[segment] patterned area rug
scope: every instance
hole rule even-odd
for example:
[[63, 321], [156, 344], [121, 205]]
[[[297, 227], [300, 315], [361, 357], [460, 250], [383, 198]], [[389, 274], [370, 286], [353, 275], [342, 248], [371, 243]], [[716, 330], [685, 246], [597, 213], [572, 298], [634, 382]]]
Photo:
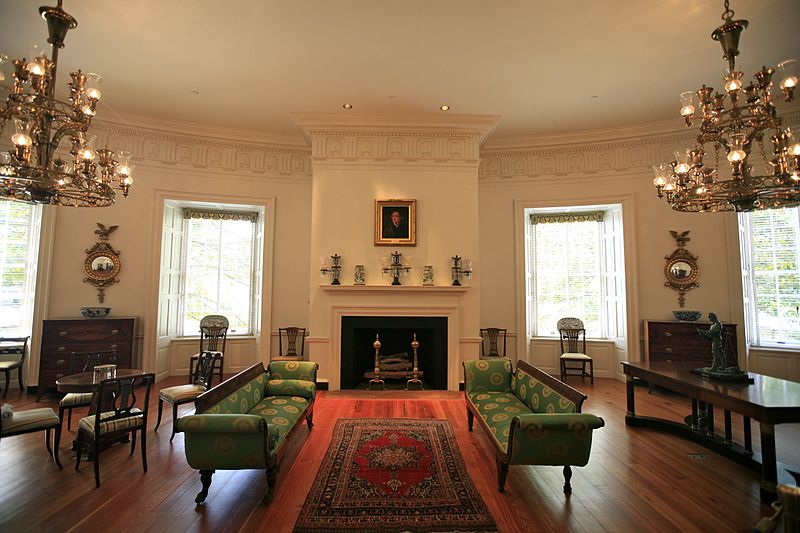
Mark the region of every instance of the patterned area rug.
[[445, 420], [419, 419], [340, 419], [336, 424], [331, 444], [295, 525], [294, 533], [357, 531], [400, 531], [427, 532], [431, 531], [494, 532], [497, 526], [468, 475], [449, 422]]

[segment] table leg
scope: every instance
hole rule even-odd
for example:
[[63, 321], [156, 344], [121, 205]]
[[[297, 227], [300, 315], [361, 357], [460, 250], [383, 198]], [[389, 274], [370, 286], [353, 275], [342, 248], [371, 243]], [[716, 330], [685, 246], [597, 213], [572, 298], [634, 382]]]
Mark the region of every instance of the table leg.
[[725, 444], [730, 446], [732, 443], [732, 431], [731, 414], [730, 410], [726, 409], [724, 411], [724, 419], [725, 435], [724, 440]]
[[760, 487], [760, 496], [763, 503], [769, 504], [777, 500], [777, 465], [775, 445], [775, 434], [774, 425], [770, 424], [760, 423], [761, 446], [762, 452], [762, 479]]
[[744, 446], [745, 449], [744, 452], [748, 455], [753, 455], [752, 442], [751, 421], [750, 417], [744, 416], [743, 417]]
[[634, 387], [634, 380], [632, 376], [628, 375], [626, 377], [626, 385], [627, 407], [627, 414], [626, 418], [636, 418], [635, 412]]
[[706, 407], [707, 416], [706, 431], [707, 436], [713, 438], [715, 434], [714, 431], [714, 423], [713, 404], [707, 402]]
[[697, 429], [698, 425], [698, 402], [696, 398], [692, 398], [692, 410], [690, 427], [693, 429]]

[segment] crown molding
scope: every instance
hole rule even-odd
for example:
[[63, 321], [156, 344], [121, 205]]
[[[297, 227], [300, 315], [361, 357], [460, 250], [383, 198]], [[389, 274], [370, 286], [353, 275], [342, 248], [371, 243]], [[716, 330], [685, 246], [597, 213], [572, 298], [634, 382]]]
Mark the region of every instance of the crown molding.
[[[481, 159], [478, 178], [483, 181], [517, 181], [536, 178], [595, 175], [642, 174], [651, 175], [653, 166], [673, 159], [673, 152], [694, 145], [698, 130], [697, 126], [688, 128], [681, 122], [669, 121], [603, 130], [598, 130], [554, 136], [521, 137], [488, 144], [481, 149]], [[800, 122], [800, 106], [794, 106], [792, 112], [783, 114], [783, 126], [797, 128]]]
[[384, 162], [395, 163], [415, 163], [421, 161], [442, 165], [479, 162], [480, 156], [480, 145], [489, 135], [499, 120], [499, 116], [489, 115], [376, 114], [293, 113], [292, 117], [311, 144], [311, 157], [313, 161], [331, 164], [361, 162], [372, 164]]

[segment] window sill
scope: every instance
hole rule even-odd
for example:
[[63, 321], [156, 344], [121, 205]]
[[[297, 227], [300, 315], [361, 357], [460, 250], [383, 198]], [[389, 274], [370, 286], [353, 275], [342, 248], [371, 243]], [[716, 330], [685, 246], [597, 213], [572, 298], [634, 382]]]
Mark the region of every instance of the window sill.
[[[552, 341], [556, 342], [559, 341], [559, 337], [543, 336], [533, 336], [535, 337], [530, 337], [530, 341]], [[587, 337], [586, 340], [587, 343], [607, 343], [614, 344], [614, 339], [598, 338], [593, 338]]]
[[800, 346], [778, 346], [772, 345], [768, 346], [754, 345], [749, 345], [747, 350], [755, 350], [765, 352], [778, 352], [780, 353], [787, 352], [800, 354]]
[[[239, 340], [256, 339], [257, 337], [253, 334], [227, 334], [227, 340]], [[176, 336], [173, 340], [184, 341], [199, 341], [200, 337], [198, 334], [197, 336]]]

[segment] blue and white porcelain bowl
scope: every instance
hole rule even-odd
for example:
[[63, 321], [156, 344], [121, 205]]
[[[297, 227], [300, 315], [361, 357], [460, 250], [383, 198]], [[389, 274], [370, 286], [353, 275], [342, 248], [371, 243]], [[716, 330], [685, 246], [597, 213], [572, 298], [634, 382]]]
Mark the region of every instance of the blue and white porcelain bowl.
[[88, 318], [103, 318], [107, 317], [111, 309], [110, 307], [80, 307], [80, 313], [83, 317]]
[[698, 320], [702, 315], [702, 311], [686, 310], [677, 310], [672, 312], [674, 317], [678, 320], [683, 321], [688, 321], [692, 322]]

